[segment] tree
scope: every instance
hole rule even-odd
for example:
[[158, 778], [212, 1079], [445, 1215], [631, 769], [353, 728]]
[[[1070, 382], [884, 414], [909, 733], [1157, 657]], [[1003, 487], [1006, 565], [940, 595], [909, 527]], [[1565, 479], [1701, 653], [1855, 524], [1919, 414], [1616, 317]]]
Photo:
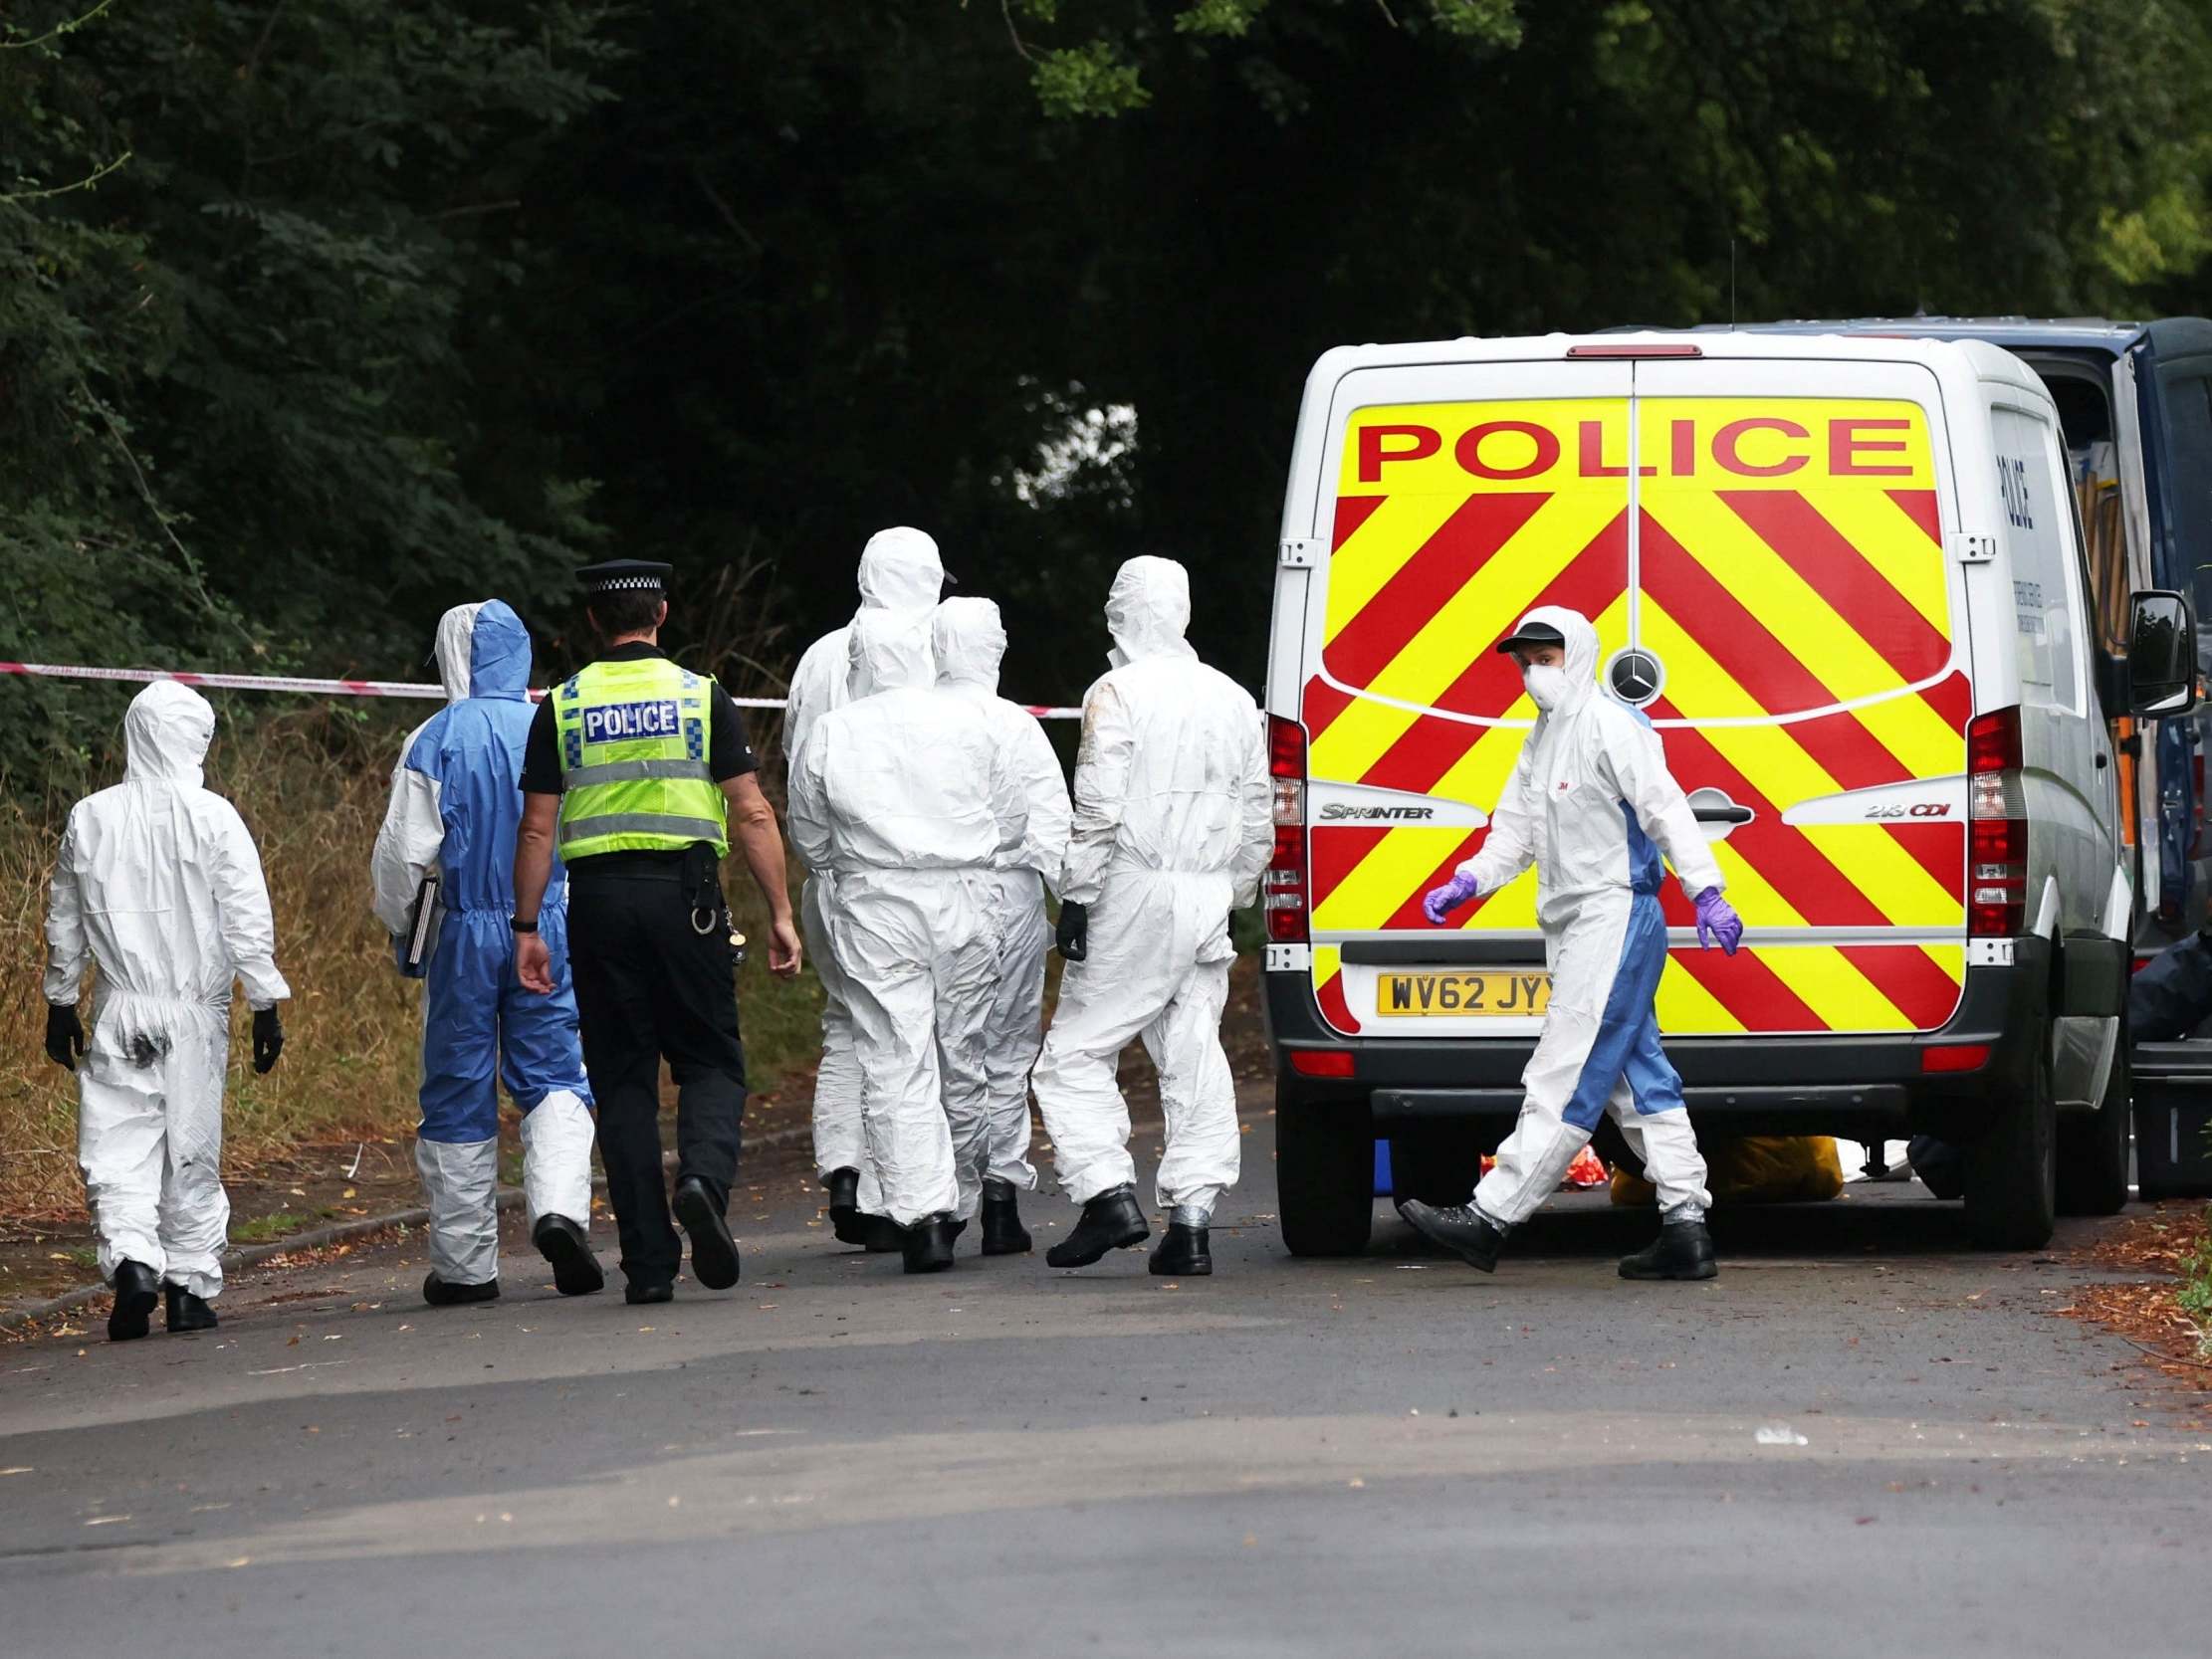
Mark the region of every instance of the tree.
[[[499, 584], [525, 604], [556, 592], [574, 548], [591, 537], [585, 487], [537, 468], [536, 435], [492, 430], [482, 386], [513, 367], [504, 316], [539, 257], [515, 219], [516, 188], [548, 134], [591, 108], [607, 58], [601, 9], [556, 3], [244, 5], [187, 0], [114, 0], [78, 19], [57, 9], [12, 25], [0, 73], [0, 252], [10, 279], [0, 312], [0, 372], [7, 386], [0, 480], [12, 632], [51, 656], [166, 666], [291, 659], [332, 666], [420, 648], [422, 613], [451, 598], [455, 577]], [[113, 705], [28, 690], [44, 721], [0, 726], [0, 768], [50, 767], [96, 742]]]

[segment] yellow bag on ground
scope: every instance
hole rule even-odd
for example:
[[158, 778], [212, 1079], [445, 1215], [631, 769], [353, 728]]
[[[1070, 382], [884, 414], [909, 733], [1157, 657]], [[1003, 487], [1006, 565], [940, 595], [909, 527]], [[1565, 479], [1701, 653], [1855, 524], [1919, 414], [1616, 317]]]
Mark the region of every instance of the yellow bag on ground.
[[[1836, 1198], [1844, 1187], [1844, 1177], [1834, 1139], [1827, 1137], [1743, 1137], [1717, 1141], [1706, 1151], [1709, 1189], [1716, 1204], [1821, 1201]], [[1611, 1179], [1611, 1202], [1618, 1207], [1651, 1207], [1658, 1201], [1654, 1185], [1623, 1167], [1614, 1168]]]

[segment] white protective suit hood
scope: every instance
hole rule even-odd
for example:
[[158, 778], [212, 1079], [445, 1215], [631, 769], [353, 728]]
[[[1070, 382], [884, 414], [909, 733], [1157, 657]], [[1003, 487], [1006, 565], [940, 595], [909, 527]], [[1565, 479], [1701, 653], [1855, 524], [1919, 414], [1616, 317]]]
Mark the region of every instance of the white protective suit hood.
[[146, 687], [130, 703], [124, 721], [127, 783], [168, 782], [195, 788], [202, 783], [202, 764], [214, 734], [215, 718], [211, 705], [197, 693], [175, 682], [157, 682]]
[[1515, 633], [1535, 622], [1557, 629], [1564, 639], [1564, 695], [1550, 714], [1561, 716], [1577, 713], [1597, 691], [1596, 678], [1599, 644], [1593, 624], [1579, 612], [1560, 606], [1538, 606], [1527, 613], [1516, 627]]
[[1192, 617], [1188, 571], [1178, 561], [1151, 555], [1140, 555], [1123, 562], [1112, 584], [1106, 606], [1106, 620], [1115, 643], [1109, 659], [1114, 667], [1168, 655], [1196, 657], [1185, 637]]
[[928, 621], [905, 611], [862, 611], [847, 632], [853, 701], [890, 691], [931, 686], [933, 679]]
[[471, 695], [472, 636], [481, 601], [451, 607], [440, 619], [435, 636], [435, 658], [448, 704], [464, 700]]
[[858, 581], [863, 610], [910, 610], [931, 608], [938, 602], [945, 578], [940, 552], [933, 536], [911, 526], [895, 526], [878, 531], [866, 543], [859, 562]]
[[992, 600], [974, 597], [956, 597], [940, 603], [931, 620], [931, 646], [939, 685], [979, 687], [995, 697], [997, 688], [1000, 665], [1007, 641], [997, 605]]

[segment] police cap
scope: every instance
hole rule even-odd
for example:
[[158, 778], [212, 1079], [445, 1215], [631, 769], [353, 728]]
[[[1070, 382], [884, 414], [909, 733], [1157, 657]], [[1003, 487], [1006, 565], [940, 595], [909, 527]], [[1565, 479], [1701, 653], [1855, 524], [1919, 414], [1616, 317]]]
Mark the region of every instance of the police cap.
[[588, 596], [624, 592], [662, 593], [673, 570], [673, 565], [658, 561], [624, 558], [604, 561], [577, 568], [575, 578]]

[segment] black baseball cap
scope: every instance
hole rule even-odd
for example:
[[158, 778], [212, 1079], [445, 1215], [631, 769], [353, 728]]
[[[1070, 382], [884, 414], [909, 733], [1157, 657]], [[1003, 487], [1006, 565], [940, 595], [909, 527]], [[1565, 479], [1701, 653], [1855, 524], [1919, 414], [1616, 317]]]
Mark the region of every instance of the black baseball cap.
[[1494, 649], [1498, 654], [1508, 654], [1518, 650], [1542, 646], [1565, 648], [1564, 634], [1555, 626], [1539, 621], [1528, 621], [1498, 643]]
[[671, 563], [625, 558], [604, 561], [581, 567], [575, 571], [575, 578], [587, 594], [592, 596], [620, 592], [663, 592], [674, 568]]

